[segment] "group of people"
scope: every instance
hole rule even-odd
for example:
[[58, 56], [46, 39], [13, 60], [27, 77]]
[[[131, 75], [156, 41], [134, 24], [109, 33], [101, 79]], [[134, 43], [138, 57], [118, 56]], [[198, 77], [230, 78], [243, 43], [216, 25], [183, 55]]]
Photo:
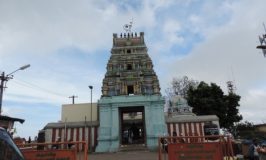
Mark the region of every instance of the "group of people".
[[[54, 144], [52, 145], [52, 149], [60, 149], [62, 144], [59, 144], [63, 141], [61, 141], [61, 137], [57, 137], [56, 144]], [[68, 140], [69, 143], [67, 145], [68, 149], [72, 149], [72, 148], [74, 145], [73, 140], [72, 139]]]
[[140, 131], [136, 124], [134, 122], [128, 130], [128, 136], [127, 134], [128, 143], [130, 143], [131, 144], [136, 142], [141, 135], [140, 136]]
[[248, 156], [249, 160], [266, 160], [266, 145], [264, 144], [263, 144], [260, 146], [259, 146], [257, 141], [258, 140], [254, 139], [249, 147], [248, 152]]

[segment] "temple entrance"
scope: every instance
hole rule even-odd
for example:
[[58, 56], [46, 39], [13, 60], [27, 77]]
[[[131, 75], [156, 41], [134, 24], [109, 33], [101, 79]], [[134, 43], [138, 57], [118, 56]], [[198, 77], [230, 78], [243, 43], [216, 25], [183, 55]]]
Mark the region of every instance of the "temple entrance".
[[120, 109], [119, 107], [120, 117], [120, 144], [123, 145], [140, 144], [144, 144], [145, 142], [145, 126], [144, 107], [121, 107]]

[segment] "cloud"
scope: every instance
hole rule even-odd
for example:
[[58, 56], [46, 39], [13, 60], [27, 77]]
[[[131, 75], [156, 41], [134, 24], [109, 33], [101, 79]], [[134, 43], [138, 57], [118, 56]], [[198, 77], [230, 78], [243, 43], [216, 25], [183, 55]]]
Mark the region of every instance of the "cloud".
[[97, 2], [89, 1], [80, 1], [73, 3], [69, 1], [48, 1], [42, 2], [30, 1], [26, 2], [11, 1], [1, 2], [0, 11], [0, 18], [1, 22], [0, 27], [0, 52], [1, 56], [20, 53], [43, 54], [45, 55], [57, 52], [58, 50], [69, 46], [78, 48], [92, 54], [93, 53], [100, 48], [106, 48], [110, 46], [110, 36], [114, 32], [121, 32], [123, 24], [128, 22], [133, 18], [137, 28], [150, 28], [157, 24], [155, 15], [155, 11], [159, 8], [168, 4], [158, 1], [159, 3], [154, 3], [151, 1], [145, 1], [142, 3], [139, 11], [135, 11], [129, 8], [129, 10], [121, 10], [115, 3], [111, 3], [108, 1]]
[[181, 26], [179, 22], [171, 19], [172, 20], [169, 20], [164, 23], [163, 30], [163, 35], [165, 35], [165, 37], [163, 38], [167, 39], [167, 42], [165, 43], [172, 44], [179, 44], [183, 42], [184, 40], [184, 38], [180, 36], [179, 38], [178, 33], [179, 31], [180, 33], [181, 27]]
[[[256, 122], [259, 122], [262, 117], [257, 115], [257, 113], [250, 110], [252, 105], [252, 110], [261, 110], [261, 104], [264, 100], [263, 96], [258, 96], [258, 92], [253, 92], [258, 86], [265, 85], [266, 79], [266, 70], [262, 69], [265, 65], [265, 59], [260, 55], [256, 53], [260, 52], [256, 49], [257, 41], [257, 34], [262, 26], [261, 25], [261, 21], [266, 18], [264, 14], [264, 8], [259, 6], [263, 5], [261, 1], [256, 4], [249, 5], [246, 1], [243, 3], [238, 3], [231, 4], [232, 12], [231, 19], [224, 25], [213, 28], [209, 30], [205, 37], [205, 40], [196, 45], [193, 49], [190, 54], [178, 60], [173, 59], [171, 62], [163, 65], [169, 70], [170, 75], [180, 75], [178, 76], [186, 75], [192, 78], [209, 82], [214, 82], [221, 86], [226, 93], [226, 81], [233, 80], [237, 88], [236, 92], [242, 97], [241, 102], [240, 113], [244, 115], [244, 119]], [[261, 99], [257, 103], [251, 104], [246, 101], [247, 98], [256, 96]], [[163, 81], [167, 81], [165, 78]]]
[[[8, 1], [1, 9], [2, 15], [0, 18], [2, 21], [0, 28], [1, 28], [1, 37], [0, 41], [2, 48], [1, 53], [7, 54], [11, 52], [18, 52], [22, 50], [25, 52], [29, 52], [33, 54], [40, 53], [45, 54], [54, 52], [66, 46], [75, 46], [78, 48], [88, 51], [93, 51], [102, 47], [106, 47], [107, 41], [112, 30], [120, 24], [115, 24], [111, 19], [117, 16], [116, 7], [113, 5], [106, 5], [102, 8], [94, 8], [95, 5], [88, 3], [90, 2], [81, 1], [78, 3], [73, 4], [64, 2], [64, 6], [62, 3], [49, 1], [44, 2], [22, 3]], [[97, 21], [98, 17], [102, 21]], [[17, 13], [12, 11], [17, 10]], [[14, 49], [19, 48], [19, 51]]]
[[[241, 98], [243, 99], [241, 103], [241, 110], [246, 121], [247, 120], [251, 120], [255, 123], [265, 123], [266, 121], [266, 120], [265, 116], [263, 112], [265, 109], [266, 90], [265, 88], [262, 88], [258, 89], [254, 89], [250, 90], [244, 97]], [[251, 111], [252, 109], [252, 113]]]

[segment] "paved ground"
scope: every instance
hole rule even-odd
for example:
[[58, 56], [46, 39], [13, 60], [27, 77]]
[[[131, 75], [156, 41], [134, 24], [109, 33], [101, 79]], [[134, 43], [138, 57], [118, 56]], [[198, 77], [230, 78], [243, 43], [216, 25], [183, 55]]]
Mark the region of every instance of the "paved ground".
[[[89, 154], [88, 157], [89, 160], [158, 160], [158, 154], [157, 152], [143, 151], [129, 151], [125, 152], [109, 153], [97, 153]], [[163, 156], [162, 159], [164, 159]]]

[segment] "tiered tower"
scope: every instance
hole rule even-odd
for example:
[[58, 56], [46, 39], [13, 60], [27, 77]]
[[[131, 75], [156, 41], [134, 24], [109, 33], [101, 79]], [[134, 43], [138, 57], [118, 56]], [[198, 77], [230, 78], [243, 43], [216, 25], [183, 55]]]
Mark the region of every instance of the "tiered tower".
[[144, 41], [144, 34], [142, 31], [138, 37], [136, 33], [120, 34], [120, 37], [117, 37], [117, 34], [113, 34], [113, 47], [111, 51], [111, 56], [107, 65], [107, 72], [104, 79], [103, 78], [102, 95], [104, 97], [110, 96], [131, 95], [160, 95], [160, 91], [159, 82], [155, 72], [154, 71], [152, 62], [147, 52], [147, 48]]
[[[102, 96], [98, 103], [100, 118], [100, 125], [98, 137], [98, 145], [95, 152], [113, 152], [117, 151], [126, 145], [127, 146], [133, 144], [139, 143], [149, 149], [156, 149], [158, 145], [158, 137], [163, 136], [166, 132], [166, 128], [164, 114], [164, 100], [160, 93], [160, 88], [157, 76], [153, 69], [152, 61], [147, 52], [148, 50], [145, 44], [144, 38], [144, 34], [142, 31], [139, 35], [129, 32], [118, 35], [113, 33], [113, 46], [111, 52], [111, 56], [106, 67], [107, 71], [103, 80], [102, 91]], [[135, 135], [131, 136], [132, 130]], [[133, 125], [138, 130], [133, 129]]]

